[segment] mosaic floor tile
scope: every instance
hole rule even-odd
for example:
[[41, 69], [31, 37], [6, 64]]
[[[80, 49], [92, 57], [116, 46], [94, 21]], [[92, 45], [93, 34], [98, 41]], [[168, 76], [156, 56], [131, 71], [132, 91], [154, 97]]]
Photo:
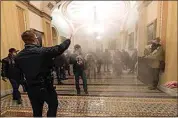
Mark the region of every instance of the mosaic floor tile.
[[[169, 98], [164, 99], [160, 98], [137, 98], [117, 97], [105, 97], [75, 96], [60, 96], [58, 97], [59, 101], [58, 116], [177, 116], [177, 109], [178, 111], [177, 104], [177, 99]], [[31, 107], [31, 106], [28, 99], [26, 95], [23, 95], [23, 103], [22, 105], [18, 105], [11, 101], [11, 97], [2, 101], [1, 102], [1, 108], [5, 107], [9, 109], [4, 112], [3, 110], [1, 113], [2, 116], [32, 116]], [[45, 104], [44, 111], [44, 117], [46, 114], [46, 106]]]
[[[107, 73], [102, 75], [103, 77], [95, 79], [88, 79], [88, 86], [89, 96], [85, 96], [82, 89], [82, 96], [76, 96], [76, 94], [74, 78], [71, 77], [70, 79], [64, 81], [65, 85], [56, 85], [56, 90], [58, 94], [59, 105], [58, 108], [57, 116], [62, 117], [67, 116], [65, 117], [76, 116], [82, 117], [89, 116], [118, 116], [122, 117], [126, 116], [130, 117], [132, 116], [139, 117], [137, 116], [145, 117], [143, 116], [158, 117], [162, 117], [169, 116], [173, 117], [178, 116], [178, 102], [176, 97], [172, 97], [158, 90], [148, 90], [148, 87], [138, 80], [137, 80], [135, 75], [122, 74], [122, 78], [114, 78], [111, 73]], [[13, 100], [11, 95], [1, 98], [1, 116], [16, 117], [27, 117], [32, 116], [32, 110], [30, 102], [26, 93], [23, 93], [22, 96], [23, 101], [21, 105], [19, 105]], [[47, 105], [45, 103], [43, 111], [43, 116], [46, 116], [47, 109]], [[81, 87], [82, 88], [82, 84]]]

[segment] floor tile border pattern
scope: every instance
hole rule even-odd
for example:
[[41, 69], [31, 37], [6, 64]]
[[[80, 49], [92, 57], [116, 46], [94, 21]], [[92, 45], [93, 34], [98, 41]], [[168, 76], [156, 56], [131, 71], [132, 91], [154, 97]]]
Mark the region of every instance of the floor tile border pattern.
[[[166, 104], [175, 103], [176, 99], [163, 99], [145, 98], [144, 99], [138, 98], [120, 98], [113, 97], [115, 98], [107, 97], [93, 97], [87, 96], [89, 97], [77, 96], [72, 96], [74, 97], [66, 96], [59, 96], [59, 100], [62, 101], [62, 100], [67, 101], [71, 101], [80, 100], [80, 102], [84, 102], [87, 101], [93, 102], [105, 100], [105, 101], [110, 103], [114, 103], [117, 101], [121, 101], [124, 103], [135, 103], [135, 101], [137, 101], [141, 104], [146, 102], [147, 104], [151, 103], [155, 103], [159, 104], [163, 103]], [[85, 111], [78, 110], [78, 111], [75, 109], [63, 109], [65, 108], [58, 110], [58, 116], [62, 115], [63, 116], [151, 116], [149, 115], [156, 116], [171, 116], [170, 114], [158, 113], [144, 112], [128, 112], [124, 111], [120, 112], [104, 111], [100, 111], [96, 110], [97, 111], [88, 110], [87, 112]], [[2, 111], [1, 114], [2, 115], [9, 112], [13, 113], [14, 112], [18, 113], [19, 112], [28, 112], [30, 115], [31, 111], [31, 106], [25, 108], [17, 107], [5, 107], [7, 108], [3, 109], [7, 111]], [[26, 99], [28, 99], [26, 95], [24, 95], [22, 96]], [[5, 97], [8, 98], [1, 101], [4, 101], [11, 97]], [[6, 109], [11, 109], [9, 110]]]

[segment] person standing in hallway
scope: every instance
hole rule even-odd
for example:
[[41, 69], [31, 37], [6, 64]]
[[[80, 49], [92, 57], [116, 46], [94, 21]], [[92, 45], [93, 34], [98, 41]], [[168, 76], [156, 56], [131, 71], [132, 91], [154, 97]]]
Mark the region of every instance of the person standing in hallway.
[[9, 51], [9, 53], [7, 57], [2, 60], [1, 76], [2, 76], [4, 81], [6, 81], [5, 78], [8, 78], [12, 86], [13, 92], [13, 100], [17, 100], [17, 103], [20, 104], [21, 104], [22, 100], [21, 99], [21, 95], [18, 89], [19, 89], [20, 83], [21, 82], [17, 80], [21, 79], [19, 78], [22, 77], [18, 72], [17, 74], [17, 70], [15, 66], [15, 62], [14, 59], [18, 51], [14, 48], [10, 48]]
[[135, 66], [137, 62], [137, 49], [133, 49], [133, 54], [131, 55], [130, 66], [130, 73], [134, 73], [135, 71]]
[[159, 81], [160, 67], [160, 62], [164, 60], [164, 54], [163, 49], [160, 43], [160, 39], [158, 38], [154, 39], [152, 42], [151, 49], [151, 53], [143, 58], [147, 59], [148, 63], [149, 66], [151, 67], [152, 81], [151, 85], [148, 87], [151, 91], [152, 90], [156, 89]]
[[122, 52], [122, 57], [123, 67], [126, 71], [129, 67], [129, 63], [130, 59], [129, 53], [123, 49]]
[[113, 55], [113, 73], [114, 71], [116, 75], [120, 77], [121, 77], [122, 71], [122, 65], [121, 56], [121, 52], [119, 50], [115, 50], [115, 53]]
[[96, 53], [97, 57], [96, 55], [97, 60], [96, 64], [97, 62], [97, 73], [100, 74], [103, 61], [102, 60], [102, 51], [101, 50], [97, 50]]
[[104, 56], [103, 54], [104, 62], [104, 71], [107, 72], [105, 71], [109, 72], [110, 71], [109, 68], [110, 63], [111, 59], [111, 55], [109, 51], [107, 50], [109, 49], [105, 49]]
[[88, 94], [87, 85], [87, 80], [85, 70], [85, 61], [84, 57], [82, 53], [81, 46], [78, 44], [77, 43], [74, 47], [74, 52], [71, 56], [71, 64], [73, 64], [73, 72], [75, 77], [75, 81], [77, 93], [77, 95], [80, 95], [81, 93], [80, 88], [79, 77], [80, 79], [80, 76], [83, 81], [83, 87], [85, 94]]
[[89, 79], [93, 78], [96, 79], [96, 60], [95, 62], [96, 58], [94, 58], [94, 54], [90, 52], [86, 55], [86, 66], [87, 70], [86, 68], [87, 72], [87, 78]]
[[55, 71], [56, 71], [57, 76], [58, 84], [63, 84], [61, 81], [66, 79], [66, 75], [65, 71], [66, 71], [67, 60], [64, 54], [57, 56], [54, 60]]
[[65, 67], [67, 71], [69, 76], [71, 75], [70, 70], [71, 72], [70, 67], [70, 56], [71, 54], [69, 50], [68, 49], [65, 53], [66, 60], [67, 62], [66, 63], [66, 67]]
[[41, 35], [40, 37], [35, 31], [31, 30], [26, 30], [21, 36], [25, 44], [25, 48], [21, 51], [18, 54], [15, 59], [16, 64], [16, 68], [17, 66], [19, 72], [23, 74], [25, 76], [27, 92], [29, 98], [32, 106], [33, 112], [33, 116], [36, 117], [42, 117], [43, 106], [45, 101], [48, 105], [47, 117], [55, 117], [57, 112], [58, 103], [57, 94], [54, 87], [53, 88], [53, 83], [51, 75], [51, 71], [53, 67], [53, 58], [57, 57], [57, 56], [62, 54], [68, 48], [70, 44], [70, 39], [65, 40], [62, 44], [50, 47], [42, 47], [42, 44], [39, 43], [39, 39], [41, 39]]

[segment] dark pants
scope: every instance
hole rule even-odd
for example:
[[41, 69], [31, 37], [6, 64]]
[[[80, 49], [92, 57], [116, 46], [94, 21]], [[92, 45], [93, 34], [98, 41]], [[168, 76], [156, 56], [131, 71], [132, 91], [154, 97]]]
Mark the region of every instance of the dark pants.
[[36, 117], [42, 117], [42, 114], [44, 102], [46, 102], [48, 104], [48, 108], [47, 117], [56, 117], [58, 104], [57, 94], [54, 88], [41, 90], [41, 87], [37, 86], [38, 87], [29, 87], [27, 91], [32, 107], [33, 111], [33, 116]]
[[131, 60], [130, 63], [130, 72], [134, 72], [135, 70], [135, 65], [137, 61], [138, 60]]
[[56, 70], [58, 82], [62, 81], [60, 80], [65, 80], [66, 78], [65, 68], [63, 67], [56, 67]]
[[113, 63], [113, 70], [117, 76], [121, 76], [122, 72], [122, 70], [121, 61], [120, 64], [118, 60], [117, 63]]
[[76, 90], [79, 91], [80, 91], [79, 80], [80, 76], [83, 81], [83, 87], [84, 91], [87, 91], [87, 80], [86, 75], [84, 71], [77, 71], [79, 72], [74, 72], [75, 78]]
[[10, 82], [12, 86], [13, 90], [13, 100], [17, 100], [21, 99], [21, 95], [18, 89], [19, 89], [19, 83], [18, 83], [13, 79], [9, 79]]
[[101, 63], [98, 62], [97, 67], [97, 72], [100, 73], [101, 71]]
[[151, 68], [152, 80], [152, 85], [153, 87], [157, 87], [159, 80], [159, 75], [160, 69], [158, 68]]
[[71, 75], [70, 72], [70, 65], [68, 65], [67, 64], [66, 69], [68, 72], [69, 77]]
[[104, 71], [109, 71], [109, 61], [105, 61], [104, 66]]

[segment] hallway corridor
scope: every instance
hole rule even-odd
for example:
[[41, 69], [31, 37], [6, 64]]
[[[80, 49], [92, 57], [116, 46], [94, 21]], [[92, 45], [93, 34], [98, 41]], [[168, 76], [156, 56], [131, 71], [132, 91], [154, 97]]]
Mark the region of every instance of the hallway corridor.
[[[137, 80], [135, 75], [131, 75], [125, 74], [120, 78], [116, 77], [112, 79], [111, 74], [107, 73], [101, 77], [96, 79], [88, 79], [88, 86], [89, 96], [85, 96], [84, 94], [80, 96], [76, 96], [76, 92], [75, 88], [74, 79], [72, 78], [64, 81], [64, 85], [56, 85], [56, 90], [58, 94], [59, 105], [58, 110], [58, 116], [62, 117], [67, 116], [83, 116], [81, 117], [90, 116], [151, 116], [177, 116], [177, 101], [176, 97], [172, 97], [158, 90], [149, 90], [148, 87], [138, 80]], [[19, 116], [32, 116], [31, 106], [28, 97], [24, 92], [22, 100], [23, 99], [22, 105], [18, 105], [12, 101], [10, 95], [3, 98], [1, 101], [2, 116], [16, 117]], [[44, 112], [45, 115], [47, 107], [45, 103]]]
[[[145, 0], [141, 1], [78, 1], [55, 0], [49, 1], [42, 0], [38, 1], [30, 0], [17, 0], [13, 1], [7, 0], [0, 0], [1, 13], [0, 52], [0, 89], [1, 97], [0, 101], [1, 105], [0, 113], [2, 117], [24, 117], [43, 116], [51, 116], [66, 117], [149, 117], [178, 117], [178, 66], [177, 11], [177, 1], [149, 1]], [[83, 78], [78, 81], [81, 76]], [[85, 91], [83, 90], [83, 82]]]

